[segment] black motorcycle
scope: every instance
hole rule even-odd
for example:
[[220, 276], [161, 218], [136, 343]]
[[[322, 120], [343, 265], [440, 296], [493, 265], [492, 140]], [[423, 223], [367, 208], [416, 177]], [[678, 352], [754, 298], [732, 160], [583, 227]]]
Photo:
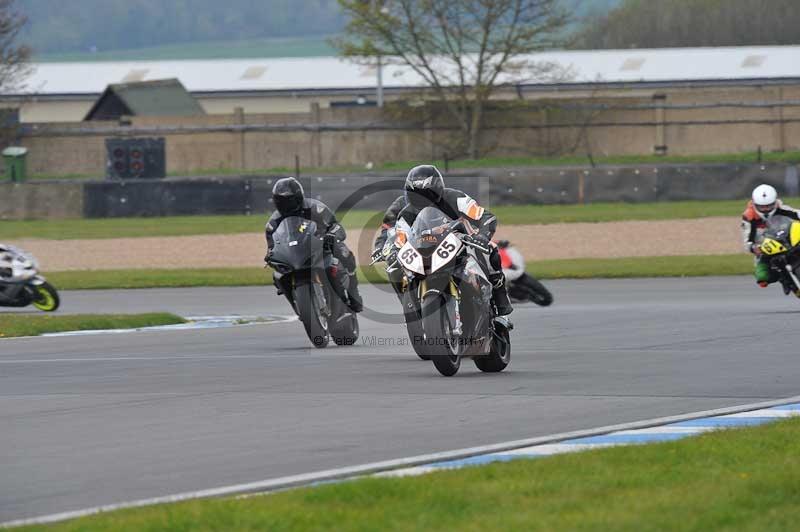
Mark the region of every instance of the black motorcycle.
[[323, 348], [327, 346], [331, 337], [337, 345], [354, 345], [359, 335], [359, 327], [357, 317], [345, 303], [351, 284], [358, 281], [342, 268], [338, 268], [338, 261], [324, 243], [324, 239], [317, 234], [317, 226], [315, 222], [299, 217], [286, 217], [273, 234], [274, 247], [266, 262], [274, 269], [276, 286], [285, 296], [303, 324], [308, 337], [316, 348]]
[[492, 285], [479, 262], [478, 255], [490, 252], [479, 241], [470, 238], [470, 228], [464, 221], [452, 219], [435, 207], [426, 207], [418, 214], [411, 228], [401, 220], [396, 226], [399, 242], [404, 243], [398, 252], [398, 259], [408, 279], [408, 292], [414, 308], [406, 316], [420, 321], [425, 336], [416, 340], [425, 343], [426, 353], [442, 376], [452, 376], [458, 372], [462, 358], [472, 358], [477, 367], [483, 372], [499, 372], [504, 370], [510, 362], [511, 350], [510, 334], [511, 324], [506, 317], [496, 317], [492, 302]]
[[10, 246], [0, 245], [0, 306], [11, 307], [24, 307], [31, 305], [40, 310], [50, 312], [57, 310], [60, 304], [60, 299], [57, 291], [39, 272], [38, 262], [32, 256], [17, 248]]

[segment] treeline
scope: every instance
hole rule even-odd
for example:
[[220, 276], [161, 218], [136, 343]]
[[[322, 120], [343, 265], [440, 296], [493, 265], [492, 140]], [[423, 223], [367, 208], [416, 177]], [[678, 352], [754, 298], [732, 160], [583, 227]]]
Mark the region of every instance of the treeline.
[[21, 38], [38, 52], [62, 52], [129, 49], [168, 44], [195, 42], [244, 40], [272, 37], [330, 34], [340, 31], [345, 23], [336, 0], [54, 0], [16, 0], [17, 7], [30, 20]]
[[577, 36], [574, 47], [586, 49], [609, 48], [648, 48], [702, 46], [777, 45], [800, 44], [800, 0], [625, 0], [620, 7], [602, 15], [597, 15], [587, 22]]

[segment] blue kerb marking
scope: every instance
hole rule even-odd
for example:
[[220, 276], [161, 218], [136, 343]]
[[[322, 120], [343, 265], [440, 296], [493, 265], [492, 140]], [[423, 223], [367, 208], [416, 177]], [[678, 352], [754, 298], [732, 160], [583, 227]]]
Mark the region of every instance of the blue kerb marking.
[[530, 457], [532, 458], [540, 455], [532, 453], [529, 455], [515, 455], [495, 454], [480, 456], [476, 456], [464, 459], [435, 463], [430, 465], [430, 467], [441, 468], [455, 468], [474, 465], [482, 465], [494, 462], [505, 462], [518, 459]]
[[770, 408], [770, 410], [800, 410], [800, 403], [797, 404], [783, 405]]
[[776, 418], [768, 417], [761, 417], [723, 418], [707, 418], [684, 421], [666, 426], [685, 427], [726, 427], [745, 426], [758, 425], [776, 421]]
[[611, 444], [642, 443], [668, 441], [677, 440], [694, 434], [688, 433], [649, 433], [627, 434], [616, 434], [612, 434], [575, 439], [562, 442], [564, 444], [570, 445], [585, 444]]

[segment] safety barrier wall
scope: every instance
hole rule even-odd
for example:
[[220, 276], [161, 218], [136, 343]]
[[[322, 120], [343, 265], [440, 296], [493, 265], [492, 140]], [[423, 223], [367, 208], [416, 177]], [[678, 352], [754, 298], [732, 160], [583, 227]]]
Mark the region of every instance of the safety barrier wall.
[[[771, 183], [788, 196], [800, 196], [800, 186], [797, 166], [780, 164], [758, 165], [675, 165], [580, 168], [521, 168], [481, 170], [482, 176], [469, 175], [475, 171], [456, 171], [448, 174], [447, 185], [465, 191], [487, 206], [521, 204], [568, 204], [610, 201], [644, 202], [686, 200], [745, 199], [756, 184]], [[269, 196], [275, 176], [250, 176], [163, 180], [59, 182], [0, 185], [0, 219], [75, 218], [239, 214], [265, 214], [271, 210]], [[381, 210], [400, 194], [403, 180], [399, 174], [376, 173], [369, 175], [342, 175], [301, 177], [308, 196], [322, 200], [336, 210], [360, 209]]]

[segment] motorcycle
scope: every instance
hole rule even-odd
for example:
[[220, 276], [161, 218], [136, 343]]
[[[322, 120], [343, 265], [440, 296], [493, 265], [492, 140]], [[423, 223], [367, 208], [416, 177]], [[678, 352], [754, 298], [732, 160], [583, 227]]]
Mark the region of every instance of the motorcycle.
[[492, 285], [480, 265], [478, 255], [491, 252], [479, 240], [472, 238], [472, 227], [462, 220], [453, 220], [436, 207], [425, 207], [417, 216], [411, 228], [403, 219], [397, 222], [395, 244], [399, 249], [396, 255], [405, 275], [411, 308], [407, 309], [407, 316], [420, 322], [424, 337], [417, 340], [424, 342], [426, 351], [437, 370], [444, 376], [453, 376], [458, 372], [463, 358], [471, 358], [482, 372], [501, 372], [509, 365], [511, 354], [510, 331], [513, 327], [507, 318], [495, 316], [492, 300]]
[[266, 262], [274, 269], [276, 286], [285, 296], [302, 323], [309, 339], [316, 348], [325, 348], [332, 337], [336, 345], [354, 345], [359, 335], [359, 327], [356, 314], [345, 304], [349, 287], [357, 280], [343, 268], [338, 268], [339, 262], [325, 246], [324, 239], [317, 234], [317, 226], [315, 222], [294, 216], [285, 218], [273, 234], [274, 246]]
[[524, 258], [521, 253], [506, 240], [497, 242], [503, 270], [506, 279], [508, 292], [511, 299], [516, 302], [530, 301], [540, 306], [550, 306], [553, 302], [553, 297], [551, 293], [542, 283], [526, 272]]
[[414, 311], [415, 304], [408, 289], [408, 281], [403, 269], [397, 259], [396, 234], [395, 228], [387, 229], [385, 245], [381, 249], [374, 251], [370, 267], [379, 262], [386, 262], [386, 271], [388, 279], [398, 298], [403, 309], [408, 337], [413, 348], [418, 357], [423, 360], [430, 360], [424, 340], [424, 332], [418, 317]]
[[57, 290], [39, 273], [39, 265], [35, 258], [18, 248], [11, 246], [0, 245], [0, 306], [11, 307], [25, 307], [32, 304], [35, 308], [47, 312], [56, 311], [61, 303]]
[[800, 298], [800, 282], [797, 272], [800, 267], [800, 222], [784, 216], [777, 215], [771, 218], [763, 235], [763, 239], [759, 246], [762, 254], [768, 258], [771, 275], [776, 277], [784, 287], [787, 295], [790, 291]]

